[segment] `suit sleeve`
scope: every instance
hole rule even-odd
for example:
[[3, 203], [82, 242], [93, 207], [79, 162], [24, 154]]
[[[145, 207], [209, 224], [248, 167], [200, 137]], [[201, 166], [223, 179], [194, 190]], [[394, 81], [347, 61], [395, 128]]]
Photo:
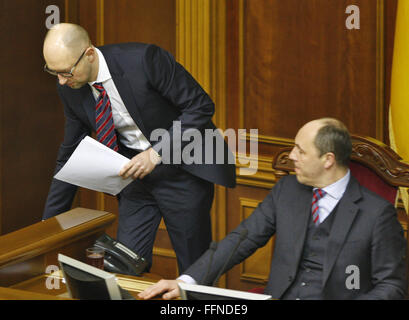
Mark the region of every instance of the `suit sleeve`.
[[280, 193], [282, 178], [263, 201], [258, 206], [248, 218], [242, 221], [238, 227], [226, 236], [223, 240], [219, 242], [211, 263], [211, 250], [206, 251], [192, 266], [187, 269], [185, 273], [193, 278], [196, 282], [206, 285], [211, 285], [215, 279], [235, 247], [239, 241], [240, 235], [243, 229], [247, 229], [248, 233], [247, 236], [241, 243], [224, 270], [226, 272], [236, 265], [240, 263], [251, 255], [259, 248], [264, 246], [275, 233], [276, 229], [276, 203]]
[[[57, 85], [57, 89], [64, 106], [65, 121], [64, 136], [64, 140], [59, 149], [56, 167], [54, 173], [54, 175], [63, 167], [79, 143], [85, 136], [90, 134], [90, 131], [86, 127], [77, 117], [70, 107], [68, 102], [65, 97], [61, 86]], [[77, 186], [64, 182], [58, 180], [53, 177], [43, 213], [43, 220], [47, 219], [63, 212], [70, 210], [77, 190]]]
[[[180, 115], [177, 120], [181, 122], [181, 130], [182, 134], [187, 130], [193, 128], [202, 131], [210, 122], [215, 110], [214, 104], [209, 96], [197, 82], [174, 58], [170, 53], [154, 45], [150, 45], [146, 51], [143, 60], [143, 65], [147, 78], [154, 89], [165, 98], [169, 100], [180, 112]], [[168, 129], [170, 141], [167, 141], [171, 151], [173, 148], [173, 127]], [[181, 141], [181, 148], [189, 142]], [[160, 151], [154, 145], [154, 149], [160, 153]]]
[[374, 288], [366, 294], [359, 297], [359, 299], [403, 299], [406, 293], [406, 265], [405, 261], [406, 249], [406, 242], [404, 237], [402, 228], [397, 218], [396, 210], [389, 204], [387, 207], [377, 219], [373, 233], [371, 248], [371, 276]]

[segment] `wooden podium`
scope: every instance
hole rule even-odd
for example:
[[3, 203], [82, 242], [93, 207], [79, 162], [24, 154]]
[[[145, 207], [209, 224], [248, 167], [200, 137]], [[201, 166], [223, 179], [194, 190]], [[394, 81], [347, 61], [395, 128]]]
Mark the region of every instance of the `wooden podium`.
[[[0, 237], [0, 299], [25, 300], [41, 300], [68, 299], [66, 287], [63, 282], [57, 259], [59, 252], [75, 259], [83, 261], [85, 257], [85, 249], [93, 245], [96, 239], [113, 223], [116, 218], [114, 214], [106, 212], [82, 208], [77, 208], [67, 212]], [[146, 287], [159, 280], [158, 276], [148, 274], [143, 277], [137, 277], [121, 275], [117, 275], [118, 284], [135, 296]]]

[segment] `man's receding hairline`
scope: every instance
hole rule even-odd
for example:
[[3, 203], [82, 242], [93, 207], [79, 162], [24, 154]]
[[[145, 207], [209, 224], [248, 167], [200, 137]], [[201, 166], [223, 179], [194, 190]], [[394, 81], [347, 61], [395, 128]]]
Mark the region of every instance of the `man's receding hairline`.
[[339, 120], [334, 118], [327, 117], [325, 118], [321, 118], [317, 120], [320, 122], [321, 126], [318, 130], [319, 130], [323, 127], [330, 125], [331, 125], [339, 129], [343, 129], [347, 131], [348, 131], [346, 126]]
[[83, 50], [87, 47], [91, 45], [91, 42], [88, 33], [85, 29], [78, 25], [73, 24], [63, 23], [64, 24], [59, 24], [50, 29], [47, 34], [44, 42], [50, 41], [50, 37], [54, 37], [54, 43], [60, 42], [68, 51], [74, 53], [79, 54], [78, 52]]

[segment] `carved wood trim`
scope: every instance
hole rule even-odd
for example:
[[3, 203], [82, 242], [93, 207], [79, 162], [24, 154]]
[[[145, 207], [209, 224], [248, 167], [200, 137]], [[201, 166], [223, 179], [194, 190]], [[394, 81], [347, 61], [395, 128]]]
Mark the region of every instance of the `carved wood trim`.
[[[236, 167], [237, 183], [243, 185], [265, 188], [270, 189], [275, 185], [276, 179], [274, 172], [272, 168], [272, 159], [269, 157], [257, 156], [259, 157], [250, 157], [249, 156], [238, 153], [236, 155], [237, 160], [236, 163]], [[250, 166], [247, 164], [243, 164], [250, 160], [253, 161], [257, 161], [258, 165], [256, 174], [248, 175], [243, 174], [244, 170]]]

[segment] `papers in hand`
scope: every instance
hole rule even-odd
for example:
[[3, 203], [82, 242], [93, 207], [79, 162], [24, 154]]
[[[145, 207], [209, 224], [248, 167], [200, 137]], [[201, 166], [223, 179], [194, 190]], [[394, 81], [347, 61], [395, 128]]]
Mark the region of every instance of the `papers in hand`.
[[124, 188], [133, 181], [132, 178], [124, 179], [118, 175], [123, 166], [130, 160], [88, 136], [87, 135], [80, 143], [69, 159], [63, 167], [54, 177], [59, 180], [82, 187], [101, 192], [108, 193], [112, 195], [116, 195]]

